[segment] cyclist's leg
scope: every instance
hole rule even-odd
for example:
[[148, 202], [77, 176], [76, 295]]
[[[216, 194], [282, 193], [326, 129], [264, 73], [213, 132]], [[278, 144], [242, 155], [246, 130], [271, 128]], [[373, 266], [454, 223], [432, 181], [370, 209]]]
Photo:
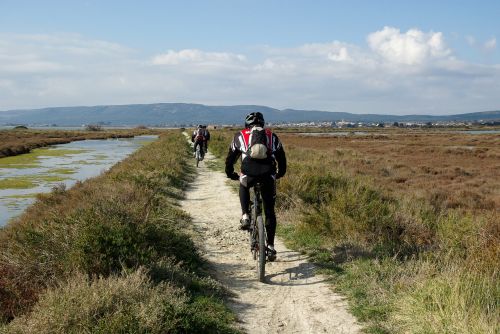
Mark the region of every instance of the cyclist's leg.
[[241, 208], [242, 210], [242, 214], [249, 213], [250, 207], [250, 188], [253, 186], [254, 178], [246, 175], [241, 175], [240, 178], [240, 182], [239, 195]]
[[195, 141], [193, 149], [193, 152], [196, 153], [197, 146], [201, 143], [199, 141]]
[[276, 189], [275, 180], [273, 176], [268, 176], [261, 181], [262, 187], [262, 196], [266, 220], [266, 224], [267, 238], [268, 245], [274, 246], [274, 243], [276, 227], [275, 201], [276, 197]]
[[241, 177], [240, 182], [239, 194], [242, 213], [242, 218], [240, 222], [243, 229], [248, 228], [250, 223], [248, 217], [249, 219], [250, 201], [250, 193], [249, 189], [250, 187], [249, 182], [252, 181], [252, 178], [245, 175]]
[[201, 141], [199, 142], [200, 150], [201, 157], [203, 160], [205, 153], [204, 145], [203, 141]]

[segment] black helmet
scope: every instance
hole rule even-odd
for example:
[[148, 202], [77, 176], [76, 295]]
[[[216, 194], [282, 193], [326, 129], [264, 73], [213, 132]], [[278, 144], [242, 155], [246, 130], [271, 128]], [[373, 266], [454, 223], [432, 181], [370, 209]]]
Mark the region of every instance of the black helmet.
[[258, 112], [252, 112], [245, 117], [245, 126], [248, 127], [255, 125], [257, 125], [264, 126], [265, 123], [264, 118], [262, 113]]
[[196, 127], [199, 129], [203, 128], [203, 125], [200, 124]]

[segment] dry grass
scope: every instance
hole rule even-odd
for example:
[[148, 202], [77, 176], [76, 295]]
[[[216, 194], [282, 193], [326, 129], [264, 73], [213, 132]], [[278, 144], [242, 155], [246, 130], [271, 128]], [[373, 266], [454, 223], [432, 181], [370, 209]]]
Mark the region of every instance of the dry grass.
[[292, 148], [297, 147], [315, 150], [333, 155], [336, 164], [330, 168], [345, 170], [352, 175], [367, 175], [377, 184], [397, 194], [413, 194], [430, 202], [436, 209], [459, 208], [467, 210], [491, 210], [500, 209], [500, 135], [470, 135], [447, 133], [412, 132], [406, 134], [396, 133], [384, 135], [316, 137], [288, 134], [280, 136], [286, 146]]
[[57, 287], [50, 289], [43, 294], [31, 313], [17, 318], [8, 325], [6, 332], [11, 333], [166, 333], [236, 333], [225, 324], [232, 321], [232, 317], [224, 308], [206, 298], [198, 298], [194, 303], [186, 291], [167, 282], [154, 283], [142, 267], [135, 271], [107, 277], [91, 278], [78, 272]]

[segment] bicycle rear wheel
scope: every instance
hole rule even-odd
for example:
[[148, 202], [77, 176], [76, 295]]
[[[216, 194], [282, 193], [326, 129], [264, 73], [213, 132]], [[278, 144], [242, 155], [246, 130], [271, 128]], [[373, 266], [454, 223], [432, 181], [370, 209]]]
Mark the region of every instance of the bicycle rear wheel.
[[260, 282], [264, 282], [265, 280], [265, 270], [266, 256], [265, 233], [265, 229], [263, 220], [262, 216], [258, 216], [257, 218], [258, 240], [258, 266], [257, 264], [258, 270], [258, 277]]

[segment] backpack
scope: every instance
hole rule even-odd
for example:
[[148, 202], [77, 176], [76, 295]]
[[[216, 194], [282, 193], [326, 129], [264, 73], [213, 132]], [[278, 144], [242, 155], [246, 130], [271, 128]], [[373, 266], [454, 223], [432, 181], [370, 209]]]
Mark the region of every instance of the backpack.
[[251, 130], [248, 142], [248, 146], [247, 155], [251, 158], [260, 160], [269, 158], [271, 154], [270, 143], [265, 129], [261, 128], [263, 127], [254, 126]]
[[268, 130], [256, 126], [249, 130], [243, 130], [242, 133], [244, 140], [247, 144], [247, 149], [245, 153], [246, 157], [242, 160], [241, 169], [242, 173], [246, 175], [258, 177], [265, 175], [270, 175], [276, 172], [274, 159], [272, 156], [272, 133]]
[[205, 139], [205, 135], [204, 137], [205, 132], [204, 129], [197, 129], [195, 137], [195, 141], [204, 141]]

